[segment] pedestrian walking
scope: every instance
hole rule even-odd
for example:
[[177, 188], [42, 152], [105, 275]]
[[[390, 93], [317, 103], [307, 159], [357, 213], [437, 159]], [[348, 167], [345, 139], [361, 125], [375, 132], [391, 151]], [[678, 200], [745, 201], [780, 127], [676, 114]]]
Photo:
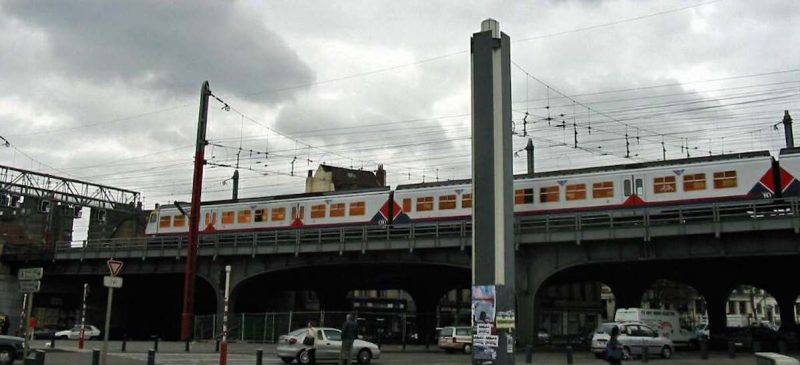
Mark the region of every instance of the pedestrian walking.
[[608, 362], [612, 365], [621, 365], [622, 363], [623, 355], [622, 346], [618, 338], [620, 334], [619, 327], [615, 326], [611, 329], [610, 339], [607, 344], [606, 349], [606, 358]]
[[346, 319], [342, 327], [342, 345], [339, 358], [339, 364], [344, 365], [351, 365], [353, 344], [357, 336], [358, 331], [357, 326], [357, 322], [353, 320], [352, 314], [347, 314]]
[[307, 353], [309, 357], [309, 364], [314, 365], [316, 364], [316, 345], [317, 331], [314, 327], [312, 321], [309, 321], [307, 327], [306, 335], [303, 341], [303, 345], [305, 345]]

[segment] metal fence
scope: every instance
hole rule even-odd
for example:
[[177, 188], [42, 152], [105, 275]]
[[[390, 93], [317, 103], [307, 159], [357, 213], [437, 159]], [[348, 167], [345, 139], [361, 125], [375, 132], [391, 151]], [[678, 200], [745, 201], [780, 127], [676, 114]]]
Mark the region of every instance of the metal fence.
[[[341, 328], [348, 313], [354, 313], [359, 326], [359, 338], [377, 343], [410, 344], [418, 344], [433, 343], [435, 335], [434, 327], [456, 325], [469, 320], [469, 313], [458, 317], [451, 315], [412, 313], [321, 311], [293, 311], [289, 312], [239, 313], [230, 314], [228, 318], [228, 339], [232, 341], [262, 343], [276, 343], [280, 336], [295, 330], [305, 328], [310, 320], [317, 327]], [[216, 315], [201, 315], [194, 318], [194, 339], [212, 341], [222, 337], [221, 318]]]

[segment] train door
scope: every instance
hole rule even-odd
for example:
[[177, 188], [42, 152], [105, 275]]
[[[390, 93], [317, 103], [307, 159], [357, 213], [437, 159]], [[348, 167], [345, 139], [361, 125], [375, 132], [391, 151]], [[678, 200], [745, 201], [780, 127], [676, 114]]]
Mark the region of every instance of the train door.
[[[632, 175], [625, 178], [623, 182], [623, 194], [625, 201], [629, 201], [636, 203], [642, 203], [645, 195], [644, 176], [642, 175]], [[635, 197], [632, 200], [631, 197]]]
[[297, 227], [303, 225], [303, 221], [305, 217], [305, 207], [302, 203], [297, 203], [292, 206], [291, 213], [291, 225]]

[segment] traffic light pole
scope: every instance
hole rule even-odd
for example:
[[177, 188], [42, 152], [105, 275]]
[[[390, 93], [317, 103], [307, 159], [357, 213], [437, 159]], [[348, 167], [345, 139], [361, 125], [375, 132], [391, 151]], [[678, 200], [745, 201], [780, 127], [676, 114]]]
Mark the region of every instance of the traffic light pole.
[[183, 308], [181, 323], [181, 340], [192, 339], [192, 330], [194, 310], [194, 296], [199, 226], [203, 169], [205, 163], [204, 154], [206, 142], [206, 132], [209, 97], [211, 93], [208, 81], [204, 81], [201, 90], [195, 157], [190, 214], [189, 219], [190, 223], [185, 268]]

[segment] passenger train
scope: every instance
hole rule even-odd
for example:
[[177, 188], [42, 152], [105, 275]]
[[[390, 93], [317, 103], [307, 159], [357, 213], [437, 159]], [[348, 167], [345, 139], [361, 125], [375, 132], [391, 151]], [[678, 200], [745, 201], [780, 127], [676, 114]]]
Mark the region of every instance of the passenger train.
[[[555, 171], [514, 176], [514, 212], [517, 216], [593, 210], [603, 210], [627, 208], [670, 206], [693, 203], [800, 196], [800, 148], [782, 149], [777, 160], [767, 151], [763, 151], [569, 170]], [[351, 225], [370, 225], [403, 224], [427, 221], [470, 220], [473, 205], [470, 180], [401, 185], [392, 191], [388, 188], [344, 192], [312, 193], [220, 201], [203, 202], [201, 206], [200, 232], [229, 232]], [[146, 235], [184, 234], [188, 232], [188, 218], [174, 205], [159, 206], [150, 215], [146, 229]]]

